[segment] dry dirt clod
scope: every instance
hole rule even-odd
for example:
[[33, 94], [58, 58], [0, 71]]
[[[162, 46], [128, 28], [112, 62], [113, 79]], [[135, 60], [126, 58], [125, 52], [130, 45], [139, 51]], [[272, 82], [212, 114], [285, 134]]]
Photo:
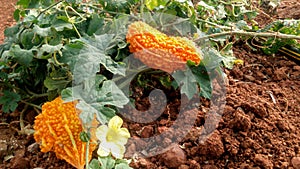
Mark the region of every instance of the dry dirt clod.
[[221, 136], [220, 137], [220, 133], [217, 129], [215, 132], [210, 135], [203, 137], [202, 135], [199, 140], [203, 140], [205, 141], [204, 143], [199, 145], [199, 151], [198, 149], [199, 154], [203, 154], [207, 156], [208, 160], [210, 157], [211, 159], [220, 157], [224, 152], [225, 152], [224, 147]]
[[272, 163], [268, 158], [266, 155], [260, 154], [256, 154], [254, 160], [255, 163], [261, 167], [265, 169], [269, 169], [273, 168], [273, 164]]
[[0, 140], [0, 159], [3, 159], [7, 152], [8, 146], [5, 140]]
[[12, 161], [12, 168], [17, 169], [25, 169], [30, 168], [30, 164], [28, 160], [22, 157], [19, 157], [17, 156], [13, 158]]
[[240, 108], [238, 108], [234, 113], [234, 118], [230, 123], [229, 125], [234, 128], [238, 130], [244, 131], [248, 131], [251, 127], [251, 119], [249, 115], [245, 114], [245, 112]]
[[214, 165], [205, 165], [201, 168], [204, 169], [217, 169], [219, 168]]
[[295, 169], [300, 169], [300, 157], [293, 157], [291, 161], [292, 165]]
[[186, 156], [184, 151], [176, 144], [177, 145], [172, 146], [166, 153], [162, 154], [162, 158], [163, 162], [167, 167], [172, 168], [177, 168], [186, 162]]
[[189, 166], [187, 165], [181, 165], [177, 168], [180, 169], [189, 169]]
[[191, 160], [190, 163], [190, 168], [195, 169], [200, 169], [201, 167], [199, 163], [195, 160]]
[[143, 127], [142, 131], [141, 132], [141, 137], [144, 138], [148, 138], [152, 136], [153, 134], [153, 127], [149, 125], [150, 126], [147, 126]]

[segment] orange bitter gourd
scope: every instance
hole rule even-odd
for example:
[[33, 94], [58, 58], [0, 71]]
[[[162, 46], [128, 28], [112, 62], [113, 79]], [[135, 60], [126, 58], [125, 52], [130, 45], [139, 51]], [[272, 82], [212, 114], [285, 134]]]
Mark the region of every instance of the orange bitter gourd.
[[[45, 103], [42, 107], [42, 113], [37, 116], [36, 117], [34, 125], [35, 130], [34, 137], [37, 142], [40, 143], [40, 147], [42, 152], [54, 151], [57, 157], [65, 160], [72, 165], [78, 169], [83, 169], [85, 164], [86, 147], [86, 143], [80, 140], [80, 133], [84, 130], [79, 117], [80, 112], [81, 111], [75, 108], [77, 102], [72, 102], [64, 103], [60, 96], [56, 98], [56, 99], [50, 102]], [[94, 134], [95, 132], [93, 129], [91, 132], [92, 136], [91, 141], [89, 148], [89, 160], [92, 156], [92, 153], [95, 149], [97, 145]], [[96, 125], [98, 124], [95, 119], [92, 125]]]
[[128, 31], [126, 37], [127, 42], [130, 43], [129, 48], [130, 52], [135, 54], [133, 55], [140, 60], [145, 64], [150, 67], [156, 69], [160, 69], [165, 71], [171, 73], [176, 70], [181, 70], [185, 69], [186, 62], [189, 60], [194, 62], [195, 64], [199, 64], [201, 59], [194, 42], [186, 38], [180, 37], [169, 36], [161, 32], [147, 24], [141, 21], [137, 21], [129, 24]]

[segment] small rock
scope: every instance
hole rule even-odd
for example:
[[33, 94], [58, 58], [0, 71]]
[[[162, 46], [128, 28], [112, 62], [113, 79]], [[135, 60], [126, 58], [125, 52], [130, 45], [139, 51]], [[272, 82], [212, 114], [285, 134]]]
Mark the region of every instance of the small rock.
[[205, 165], [201, 167], [203, 168], [201, 169], [217, 169], [219, 168], [214, 165]]
[[289, 124], [285, 121], [281, 120], [283, 121], [278, 121], [276, 125], [279, 130], [284, 131], [289, 131]]
[[293, 69], [296, 71], [300, 71], [300, 66], [296, 65], [298, 66], [293, 66]]
[[125, 156], [126, 157], [130, 158], [131, 157], [135, 154], [136, 150], [136, 148], [135, 144], [131, 144], [127, 146]]
[[282, 168], [288, 168], [289, 164], [289, 162], [282, 162], [281, 164]]
[[246, 169], [250, 168], [249, 164], [245, 163], [243, 163], [240, 165], [240, 169]]
[[172, 146], [166, 153], [162, 154], [162, 159], [164, 164], [169, 168], [177, 168], [186, 162], [186, 156], [184, 151], [176, 144], [177, 145]]
[[286, 79], [288, 77], [286, 71], [287, 67], [283, 67], [281, 68], [280, 68], [276, 70], [275, 70], [273, 79], [276, 80], [280, 81]]
[[32, 144], [27, 147], [27, 151], [28, 151], [32, 153], [37, 153], [39, 151], [39, 147], [38, 142], [37, 144], [36, 142]]
[[180, 169], [189, 169], [189, 166], [185, 165], [181, 165], [177, 168]]
[[141, 133], [141, 137], [144, 138], [148, 138], [152, 136], [153, 134], [153, 127], [151, 126], [146, 126], [142, 129]]
[[235, 128], [236, 130], [247, 131], [250, 129], [252, 124], [250, 116], [244, 113], [243, 109], [239, 108], [234, 112], [233, 116], [234, 114], [234, 118], [231, 122], [230, 120], [230, 126]]
[[[0, 142], [0, 159], [3, 159], [4, 156], [7, 155], [7, 153], [6, 155], [8, 147], [6, 141], [5, 140], [2, 142]], [[2, 141], [1, 139], [0, 141]]]
[[254, 160], [255, 163], [261, 167], [266, 169], [273, 168], [273, 166], [271, 162], [266, 155], [260, 154], [256, 154]]
[[195, 160], [191, 160], [190, 163], [190, 168], [195, 169], [200, 169], [201, 167], [199, 163]]
[[244, 75], [244, 79], [246, 79], [248, 81], [255, 81], [255, 78], [253, 76], [249, 75]]
[[14, 157], [11, 162], [12, 162], [12, 168], [17, 169], [25, 169], [30, 168], [30, 164], [28, 160], [23, 158], [15, 157]]
[[149, 162], [145, 159], [144, 158], [140, 158], [139, 160], [139, 164], [144, 167], [146, 167], [147, 166]]
[[292, 165], [295, 169], [300, 169], [300, 157], [293, 157], [291, 161]]
[[198, 152], [202, 155], [206, 155], [206, 157], [211, 158], [218, 158], [225, 152], [224, 147], [224, 143], [223, 145], [222, 139], [218, 130], [215, 131], [215, 132], [209, 135], [205, 136], [200, 136], [200, 141], [204, 141], [204, 143], [200, 142]]

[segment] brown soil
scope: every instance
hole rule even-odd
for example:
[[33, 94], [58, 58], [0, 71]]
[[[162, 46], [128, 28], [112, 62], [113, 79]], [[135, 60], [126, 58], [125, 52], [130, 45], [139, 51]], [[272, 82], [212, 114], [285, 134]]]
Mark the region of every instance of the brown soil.
[[[165, 169], [169, 168], [190, 169], [244, 168], [257, 168], [300, 169], [300, 76], [300, 66], [279, 54], [275, 56], [267, 56], [259, 52], [251, 52], [244, 44], [235, 45], [234, 52], [237, 57], [246, 63], [242, 66], [236, 66], [231, 70], [226, 70], [228, 80], [226, 104], [222, 119], [217, 129], [208, 138], [204, 143], [200, 144], [197, 139], [205, 119], [206, 111], [209, 104], [207, 100], [200, 101], [202, 105], [197, 109], [189, 110], [190, 113], [198, 113], [195, 126], [186, 137], [164, 154], [148, 158], [138, 158], [131, 163], [133, 168], [154, 168]], [[18, 124], [17, 120], [20, 114], [21, 108], [13, 113], [7, 114], [0, 113], [0, 168], [6, 169], [45, 168], [73, 168], [69, 164], [56, 158], [54, 153], [41, 153], [38, 146], [31, 135], [23, 135], [17, 132]], [[124, 125], [129, 129], [132, 136], [136, 138], [147, 138], [167, 130], [176, 118], [178, 113], [178, 96], [175, 91], [168, 91], [173, 99], [167, 102], [169, 109], [164, 111], [163, 117], [154, 122], [142, 125], [128, 122]], [[0, 0], [1, 15], [0, 22], [0, 41], [2, 40], [4, 28], [12, 24], [13, 0]], [[278, 17], [299, 19], [300, 3], [296, 0], [284, 0], [278, 9]], [[34, 118], [37, 114], [33, 111], [27, 111], [25, 117], [27, 128], [32, 128]], [[139, 145], [128, 144], [128, 155], [133, 153], [143, 146], [143, 142], [139, 142]], [[137, 103], [150, 102], [145, 98], [141, 97], [145, 94], [141, 93], [136, 98], [141, 98]], [[136, 106], [141, 110], [147, 109], [144, 104]], [[268, 19], [261, 16], [259, 22], [263, 22]], [[164, 140], [163, 144], [169, 144], [171, 140]], [[138, 87], [135, 92], [140, 93]]]

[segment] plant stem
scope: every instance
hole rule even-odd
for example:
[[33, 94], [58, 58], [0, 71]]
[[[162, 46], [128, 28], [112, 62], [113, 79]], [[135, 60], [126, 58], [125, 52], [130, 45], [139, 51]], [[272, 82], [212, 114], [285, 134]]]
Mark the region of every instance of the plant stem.
[[143, 18], [144, 11], [145, 5], [145, 0], [141, 0], [140, 2], [141, 2], [140, 10], [141, 18]]
[[69, 21], [72, 25], [79, 38], [81, 38], [81, 35], [78, 30], [74, 23], [75, 23], [75, 19], [73, 22], [70, 16], [69, 18], [69, 15], [67, 9], [70, 9], [82, 18], [80, 14], [70, 6], [66, 6], [65, 9], [65, 13], [68, 19], [68, 23]]
[[42, 108], [39, 106], [32, 103], [27, 102], [23, 100], [21, 100], [21, 102], [27, 105], [37, 108], [41, 110]]
[[27, 103], [22, 111], [21, 110], [20, 117], [20, 127], [21, 133], [25, 133], [24, 130], [25, 130], [24, 119], [24, 113], [27, 109], [28, 108], [28, 104]]
[[[49, 6], [40, 12], [37, 16], [37, 18], [48, 10], [62, 2], [66, 0], [61, 0]], [[32, 24], [33, 24], [33, 23], [32, 22]]]
[[219, 36], [234, 35], [244, 36], [257, 37], [270, 37], [284, 39], [295, 39], [300, 40], [300, 36], [294, 35], [284, 34], [276, 32], [277, 33], [267, 33], [253, 32], [235, 31], [226, 31], [228, 32], [224, 32], [212, 34], [198, 38], [195, 40], [194, 40], [195, 42], [212, 38], [221, 37]]
[[206, 23], [218, 28], [223, 29], [232, 30], [232, 27], [227, 26], [219, 25], [216, 23], [211, 22], [206, 20], [201, 19], [197, 19], [197, 21]]
[[87, 141], [86, 144], [86, 160], [85, 158], [86, 162], [86, 169], [89, 169], [89, 147], [90, 141]]
[[38, 94], [31, 91], [26, 87], [25, 88], [27, 93], [31, 95], [29, 98], [31, 99], [34, 98], [44, 97], [48, 96], [48, 93], [46, 93]]

